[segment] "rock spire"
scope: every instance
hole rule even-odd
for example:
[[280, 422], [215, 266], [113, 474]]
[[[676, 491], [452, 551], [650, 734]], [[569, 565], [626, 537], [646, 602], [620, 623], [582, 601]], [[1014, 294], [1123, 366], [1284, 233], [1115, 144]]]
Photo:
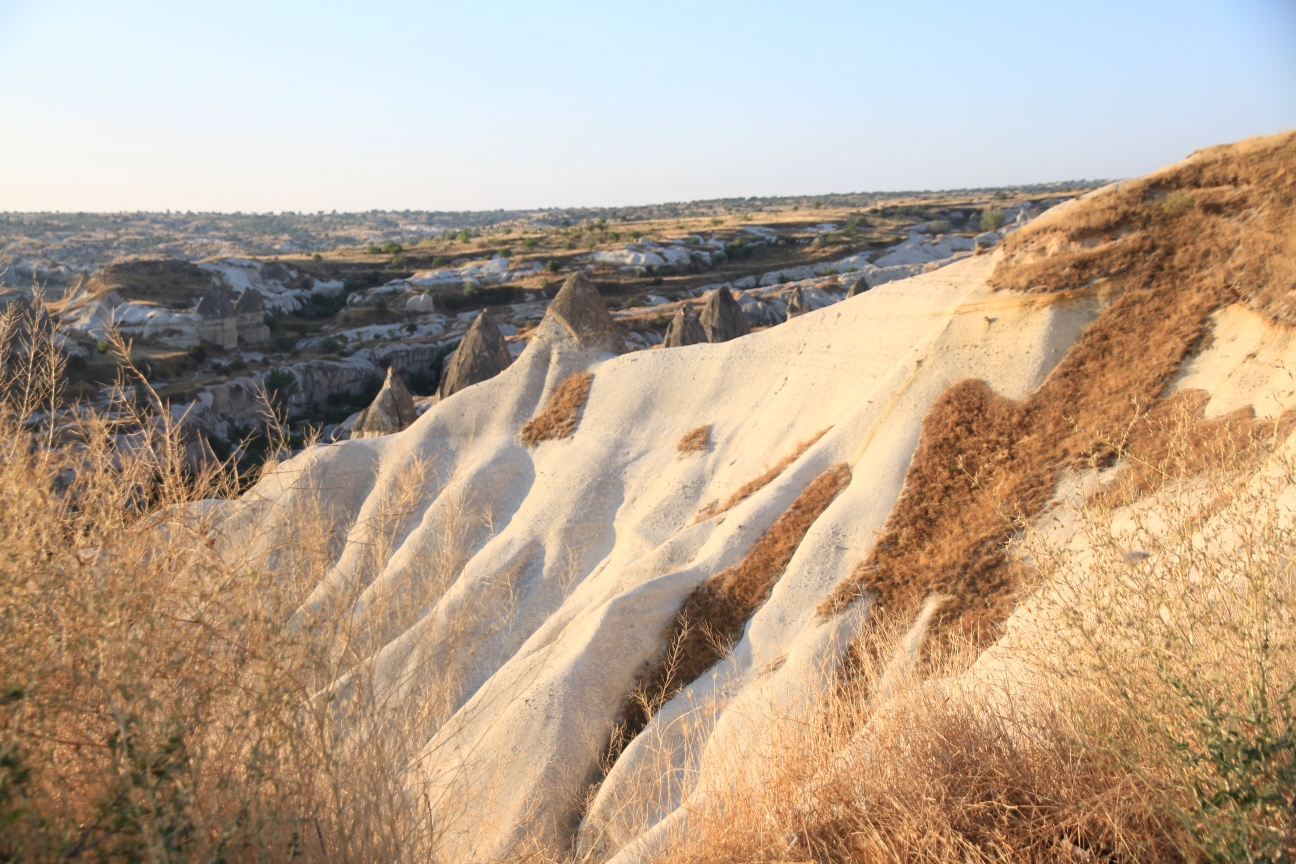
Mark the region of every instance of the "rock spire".
[[801, 287], [799, 285], [793, 287], [788, 297], [787, 304], [787, 321], [811, 311], [811, 307], [804, 297]]
[[510, 365], [511, 356], [504, 338], [488, 312], [482, 311], [471, 325], [444, 369], [438, 389], [438, 395], [442, 400], [469, 386], [494, 377]]
[[608, 337], [616, 332], [617, 328], [594, 285], [582, 271], [577, 271], [568, 278], [549, 306], [546, 314], [562, 326], [572, 338], [583, 345]]
[[692, 308], [684, 304], [676, 313], [667, 330], [663, 345], [667, 348], [678, 347], [707, 342], [707, 335]]
[[723, 342], [749, 334], [750, 327], [741, 309], [728, 288], [722, 286], [714, 291], [708, 296], [700, 318], [700, 323], [709, 342]]
[[413, 398], [394, 366], [388, 368], [384, 384], [372, 403], [360, 413], [351, 429], [350, 438], [376, 437], [394, 433], [406, 428], [417, 418]]

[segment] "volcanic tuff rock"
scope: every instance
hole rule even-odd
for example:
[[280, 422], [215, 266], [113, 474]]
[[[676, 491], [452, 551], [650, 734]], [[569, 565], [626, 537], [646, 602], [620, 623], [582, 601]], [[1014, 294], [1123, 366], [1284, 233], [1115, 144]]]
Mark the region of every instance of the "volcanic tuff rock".
[[409, 426], [416, 418], [416, 410], [412, 396], [394, 367], [388, 367], [386, 378], [382, 388], [371, 404], [361, 412], [351, 429], [351, 438], [377, 437], [401, 431]]
[[707, 335], [693, 310], [687, 306], [682, 306], [677, 312], [670, 324], [666, 333], [663, 345], [667, 348], [683, 346], [707, 342]]
[[270, 340], [270, 331], [264, 320], [264, 301], [262, 295], [255, 288], [248, 288], [239, 297], [233, 308], [237, 319], [237, 331], [239, 340], [248, 344], [259, 344]]
[[707, 341], [714, 343], [724, 342], [749, 334], [751, 330], [746, 318], [728, 288], [722, 286], [709, 294], [700, 318], [700, 323], [707, 336]]
[[207, 290], [195, 311], [197, 321], [195, 329], [197, 337], [226, 349], [236, 348], [238, 343], [238, 323], [234, 304], [231, 300], [227, 289], [214, 282]]
[[438, 390], [439, 398], [444, 399], [467, 387], [493, 377], [509, 366], [512, 358], [503, 336], [488, 312], [483, 311], [473, 322], [444, 370]]
[[795, 286], [792, 290], [788, 298], [787, 305], [787, 319], [790, 320], [795, 317], [800, 316], [812, 310], [804, 296], [800, 286]]
[[583, 272], [578, 271], [568, 278], [548, 308], [546, 316], [560, 324], [572, 338], [582, 345], [591, 345], [601, 340], [610, 340], [618, 330], [609, 314], [596, 288]]
[[[1218, 150], [1200, 153], [1173, 169], [1063, 205], [1000, 249], [879, 286], [847, 303], [721, 344], [611, 356], [585, 346], [570, 311], [542, 323], [529, 347], [509, 369], [445, 405], [438, 404], [399, 437], [310, 449], [267, 474], [245, 500], [220, 503], [230, 515], [220, 554], [245, 556], [250, 567], [272, 559], [277, 544], [244, 542], [237, 518], [256, 511], [276, 518], [257, 537], [295, 528], [298, 501], [326, 495], [345, 545], [300, 614], [393, 635], [373, 656], [372, 687], [398, 711], [435, 686], [453, 695], [446, 718], [424, 731], [405, 781], [411, 797], [431, 801], [446, 861], [497, 862], [523, 846], [637, 864], [706, 818], [714, 790], [781, 782], [780, 748], [787, 708], [835, 686], [854, 640], [878, 613], [945, 593], [959, 614], [981, 616], [1012, 582], [988, 584], [943, 560], [1012, 564], [982, 550], [1003, 548], [1004, 522], [975, 484], [947, 467], [969, 456], [971, 475], [1025, 488], [1042, 509], [1088, 438], [1042, 443], [1112, 417], [1120, 430], [1142, 403], [1129, 394], [1196, 391], [1210, 420], [1249, 407], [1272, 423], [1296, 405], [1296, 390], [1282, 370], [1296, 359], [1287, 329], [1225, 291], [1228, 275], [1277, 249], [1259, 287], [1272, 304], [1286, 303], [1293, 173], [1296, 133], [1244, 146], [1286, 147], [1284, 159], [1259, 163], [1276, 191], [1262, 195]], [[796, 513], [813, 513], [747, 607], [725, 608], [741, 638], [708, 669], [690, 672], [608, 765], [608, 743], [622, 733], [627, 702], [641, 693], [639, 672], [671, 649], [663, 634], [737, 572], [751, 572]], [[517, 431], [575, 380], [590, 384], [571, 436], [530, 448]], [[1021, 686], [1004, 657], [988, 651], [955, 686]], [[422, 592], [408, 619], [394, 624], [379, 607], [350, 599], [408, 587]], [[446, 468], [421, 506], [410, 511], [408, 480], [433, 452]], [[1075, 291], [1088, 272], [1155, 273], [1170, 262], [1180, 269], [1141, 284], [1103, 281]], [[444, 579], [429, 576], [426, 561], [451, 542], [466, 552]], [[698, 458], [680, 459], [679, 443], [705, 425], [712, 445]], [[1095, 226], [1133, 231], [1099, 254], [1088, 245]], [[811, 512], [804, 496], [835, 475], [844, 486]], [[1173, 214], [1147, 193], [1168, 187], [1192, 202]], [[945, 627], [926, 604], [910, 631], [917, 647], [928, 628]], [[1044, 617], [1029, 614], [1005, 629], [1026, 644]], [[1216, 240], [1248, 242], [1237, 262], [1217, 253]], [[713, 326], [731, 295], [719, 288], [708, 300]], [[931, 537], [945, 541], [958, 556], [932, 559]], [[1075, 427], [1069, 419], [1077, 404], [1100, 420]], [[801, 289], [811, 307], [827, 297], [826, 285]], [[374, 527], [394, 507], [402, 517], [390, 530]], [[710, 513], [716, 500], [735, 501], [722, 519]], [[1244, 226], [1222, 207], [1258, 214]], [[849, 758], [870, 753], [866, 729]], [[1194, 281], [1206, 261], [1224, 272]], [[584, 314], [599, 316], [586, 282]], [[868, 582], [878, 561], [890, 576]]]

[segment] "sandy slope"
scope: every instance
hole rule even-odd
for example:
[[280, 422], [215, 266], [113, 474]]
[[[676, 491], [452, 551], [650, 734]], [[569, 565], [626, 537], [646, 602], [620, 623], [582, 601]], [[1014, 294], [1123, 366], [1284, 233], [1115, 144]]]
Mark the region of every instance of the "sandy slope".
[[[421, 699], [428, 675], [454, 692], [452, 716], [431, 735], [410, 783], [437, 801], [456, 860], [491, 860], [526, 838], [557, 846], [573, 842], [581, 794], [598, 775], [597, 759], [636, 671], [660, 649], [663, 630], [693, 585], [740, 559], [809, 481], [837, 461], [850, 464], [854, 480], [811, 528], [769, 601], [756, 614], [732, 657], [672, 702], [621, 758], [590, 809], [581, 842], [624, 845], [615, 814], [657, 749], [652, 746], [695, 701], [733, 699], [759, 670], [788, 655], [773, 677], [794, 688], [853, 625], [849, 618], [817, 624], [813, 609], [868, 549], [900, 490], [926, 411], [947, 386], [967, 377], [983, 378], [997, 392], [1017, 399], [1035, 388], [1109, 298], [1098, 292], [1028, 297], [986, 293], [984, 284], [996, 258], [988, 254], [872, 291], [735, 342], [616, 356], [596, 344], [582, 346], [552, 320], [507, 372], [443, 401], [402, 434], [313, 448], [264, 481], [248, 499], [281, 509], [298, 496], [322, 493], [348, 536], [335, 565], [302, 612], [336, 615], [330, 600], [360, 580], [368, 585], [352, 613], [363, 617], [387, 591], [428, 595], [419, 613], [396, 629], [374, 659], [381, 680], [406, 699]], [[580, 369], [595, 375], [588, 405], [573, 437], [526, 448], [516, 432], [566, 376]], [[832, 430], [766, 487], [722, 516], [690, 525], [700, 507], [731, 492], [826, 426]], [[377, 568], [369, 565], [373, 531], [423, 465], [429, 465], [424, 498], [400, 517], [396, 545]], [[682, 459], [674, 446], [686, 431], [711, 423], [711, 449]], [[733, 735], [742, 726], [709, 709], [715, 736]], [[440, 648], [446, 639], [470, 640], [471, 650], [447, 654]], [[442, 573], [448, 545], [464, 566]]]

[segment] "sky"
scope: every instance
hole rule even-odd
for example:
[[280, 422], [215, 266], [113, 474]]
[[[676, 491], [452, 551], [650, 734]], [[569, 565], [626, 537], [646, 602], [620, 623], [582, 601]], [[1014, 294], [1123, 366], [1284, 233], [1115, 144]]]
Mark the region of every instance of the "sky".
[[698, 2], [463, 0], [459, 2], [288, 0], [0, 0], [0, 211], [274, 211], [443, 210], [633, 205], [708, 198], [956, 188], [1137, 176], [1208, 145], [1296, 128], [1296, 0], [1134, 0], [951, 2]]

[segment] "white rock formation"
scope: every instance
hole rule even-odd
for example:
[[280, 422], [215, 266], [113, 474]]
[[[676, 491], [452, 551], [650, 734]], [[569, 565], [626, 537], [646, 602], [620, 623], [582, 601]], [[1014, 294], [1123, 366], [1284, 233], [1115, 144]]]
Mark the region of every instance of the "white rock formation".
[[[450, 718], [429, 734], [410, 789], [437, 803], [450, 859], [495, 861], [527, 837], [558, 849], [571, 845], [573, 811], [637, 669], [658, 651], [663, 630], [692, 586], [738, 560], [815, 475], [842, 461], [859, 477], [814, 524], [768, 602], [754, 615], [733, 655], [674, 699], [621, 757], [591, 806], [582, 837], [611, 837], [619, 848], [636, 840], [617, 833], [616, 804], [636, 791], [637, 769], [687, 720], [710, 748], [742, 734], [760, 670], [763, 686], [804, 687], [818, 663], [841, 649], [850, 616], [819, 623], [814, 607], [868, 550], [897, 496], [929, 405], [951, 384], [973, 375], [1011, 399], [1030, 393], [1106, 300], [1094, 291], [1046, 302], [984, 293], [994, 256], [987, 255], [874, 290], [766, 331], [725, 342], [615, 356], [606, 342], [579, 339], [550, 316], [527, 349], [505, 372], [433, 407], [403, 433], [307, 450], [260, 484], [249, 500], [287, 504], [298, 496], [327, 493], [350, 535], [345, 549], [301, 614], [334, 614], [329, 598], [350, 587], [376, 597], [391, 589], [441, 586], [426, 564], [451, 523], [467, 563], [430, 597], [427, 610], [374, 656], [376, 673], [398, 700], [434, 677], [458, 694]], [[367, 533], [416, 464], [436, 463], [427, 501], [401, 523], [399, 542], [379, 573], [362, 566]], [[592, 390], [573, 437], [526, 447], [517, 433], [569, 374], [593, 372]], [[796, 444], [829, 427], [830, 431], [776, 479], [722, 517], [693, 522], [702, 506], [735, 490]], [[472, 630], [472, 652], [445, 659], [435, 646], [477, 618], [492, 595], [515, 598], [490, 612], [490, 625]], [[674, 447], [685, 431], [710, 423], [712, 450], [681, 461]], [[663, 804], [660, 825], [680, 818], [677, 800]], [[698, 752], [681, 769], [706, 767]], [[996, 324], [987, 326], [987, 303], [994, 307]]]

